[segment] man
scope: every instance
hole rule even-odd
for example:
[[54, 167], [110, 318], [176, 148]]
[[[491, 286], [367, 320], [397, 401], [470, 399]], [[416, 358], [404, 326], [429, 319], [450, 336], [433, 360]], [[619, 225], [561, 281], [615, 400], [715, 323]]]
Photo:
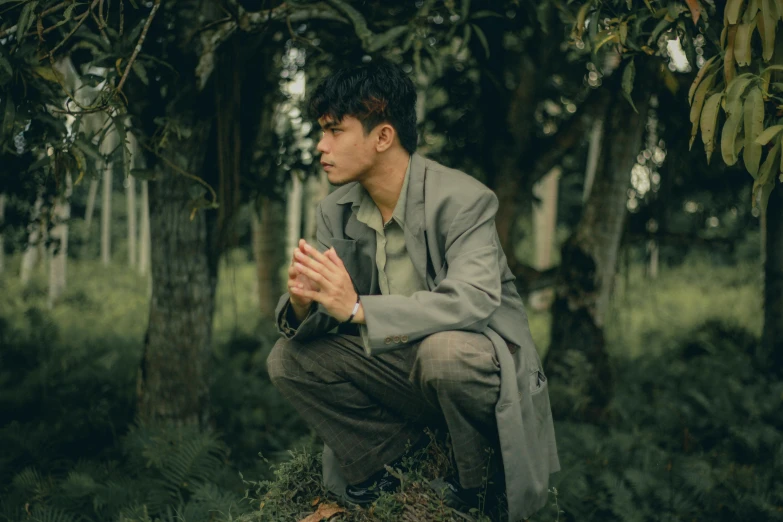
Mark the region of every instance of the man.
[[328, 488], [352, 503], [368, 504], [400, 483], [384, 469], [422, 445], [423, 426], [437, 423], [448, 428], [458, 475], [444, 480], [452, 499], [469, 504], [487, 474], [487, 449], [500, 449], [510, 521], [525, 519], [546, 503], [549, 474], [559, 470], [546, 378], [529, 331], [526, 315], [494, 227], [498, 198], [476, 179], [416, 154], [416, 94], [413, 84], [400, 68], [384, 61], [336, 72], [315, 89], [309, 109], [324, 131], [317, 148], [331, 184], [340, 186], [317, 206], [317, 246], [300, 240], [289, 269], [288, 292], [281, 298], [277, 310], [278, 326], [283, 338], [276, 343], [266, 363], [272, 381], [324, 441], [324, 480]]

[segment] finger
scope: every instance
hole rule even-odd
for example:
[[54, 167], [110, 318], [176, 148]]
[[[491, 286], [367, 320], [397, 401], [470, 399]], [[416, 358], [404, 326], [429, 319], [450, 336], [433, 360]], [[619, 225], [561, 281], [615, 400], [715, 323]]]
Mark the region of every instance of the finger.
[[[323, 264], [331, 268], [335, 268], [336, 266], [334, 262], [328, 257], [320, 252], [315, 248], [305, 242], [305, 252], [309, 255]], [[327, 252], [330, 250], [334, 250], [332, 246]]]
[[333, 286], [330, 280], [326, 278], [323, 274], [297, 261], [294, 266], [296, 267], [298, 271], [313, 281], [317, 284], [323, 289], [325, 285], [331, 287]]
[[339, 276], [336, 270], [337, 267], [329, 260], [324, 257], [324, 262], [300, 253], [296, 255], [296, 261], [324, 276], [328, 281], [336, 281]]
[[300, 297], [306, 298], [320, 303], [322, 298], [322, 293], [298, 287], [292, 287], [290, 290], [291, 293]]
[[329, 249], [331, 250], [327, 250], [325, 254], [329, 257], [329, 258], [337, 267], [344, 268], [344, 265], [342, 261], [334, 249], [334, 248]]

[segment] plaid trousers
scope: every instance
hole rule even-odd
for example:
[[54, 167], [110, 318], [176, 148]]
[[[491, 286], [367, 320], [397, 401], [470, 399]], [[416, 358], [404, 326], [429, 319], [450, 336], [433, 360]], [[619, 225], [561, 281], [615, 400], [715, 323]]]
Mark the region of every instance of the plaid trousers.
[[328, 335], [306, 342], [281, 339], [274, 346], [267, 360], [267, 368], [272, 381], [282, 394], [334, 452], [347, 481], [354, 485], [364, 480], [404, 453], [407, 446], [422, 437], [424, 426], [446, 427], [451, 437], [455, 461], [461, 485], [466, 488], [478, 487], [482, 483], [488, 462], [488, 448], [497, 448], [497, 427], [495, 419], [495, 405], [498, 399], [500, 382], [499, 366], [492, 343], [485, 335], [461, 331], [447, 331], [433, 334], [421, 341], [372, 357], [366, 356], [360, 337], [340, 334]]

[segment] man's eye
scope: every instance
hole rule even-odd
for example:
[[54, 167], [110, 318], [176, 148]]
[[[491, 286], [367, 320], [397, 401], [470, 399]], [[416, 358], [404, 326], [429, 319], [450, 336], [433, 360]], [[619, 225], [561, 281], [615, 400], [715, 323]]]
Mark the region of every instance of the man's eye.
[[335, 135], [340, 132], [342, 132], [342, 130], [340, 129], [331, 129], [333, 134], [335, 134]]

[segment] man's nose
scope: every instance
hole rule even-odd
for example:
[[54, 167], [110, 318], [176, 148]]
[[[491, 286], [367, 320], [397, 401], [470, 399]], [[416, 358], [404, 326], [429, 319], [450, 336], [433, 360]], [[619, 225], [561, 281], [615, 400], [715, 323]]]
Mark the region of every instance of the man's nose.
[[326, 136], [323, 136], [319, 141], [317, 145], [317, 151], [321, 153], [322, 154], [327, 153], [328, 149], [327, 150], [326, 140]]

